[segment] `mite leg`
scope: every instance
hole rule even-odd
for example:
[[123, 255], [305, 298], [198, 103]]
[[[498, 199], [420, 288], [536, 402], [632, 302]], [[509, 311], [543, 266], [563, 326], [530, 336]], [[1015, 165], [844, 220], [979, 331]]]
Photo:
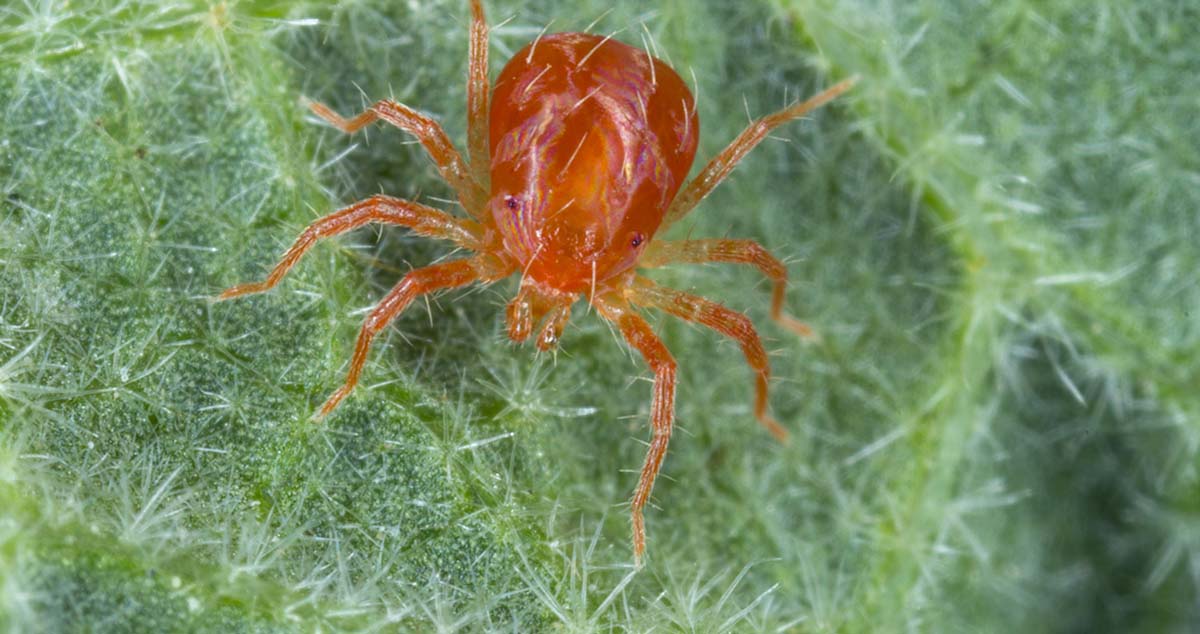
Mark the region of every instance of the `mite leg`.
[[596, 305], [601, 315], [616, 324], [629, 345], [639, 352], [655, 374], [651, 414], [652, 437], [636, 491], [632, 500], [632, 535], [636, 565], [640, 566], [645, 547], [645, 537], [643, 509], [649, 498], [655, 479], [665, 455], [673, 426], [676, 377], [676, 362], [661, 340], [655, 335], [647, 322], [623, 302], [615, 302], [598, 299]]
[[268, 290], [276, 285], [318, 239], [332, 236], [349, 231], [371, 222], [380, 222], [405, 226], [410, 228], [419, 235], [450, 240], [463, 247], [474, 250], [479, 250], [478, 228], [473, 222], [457, 219], [439, 210], [413, 202], [381, 195], [377, 195], [330, 214], [314, 222], [304, 230], [264, 281], [238, 285], [224, 291], [215, 300], [220, 301]]
[[358, 336], [345, 383], [328, 398], [314, 418], [319, 419], [330, 413], [353, 389], [358, 381], [373, 339], [391, 321], [411, 304], [418, 296], [440, 290], [462, 286], [483, 279], [495, 279], [479, 259], [464, 259], [437, 264], [413, 270], [398, 282], [372, 311], [365, 321]]
[[388, 100], [379, 100], [365, 111], [350, 119], [345, 119], [320, 102], [312, 102], [308, 105], [313, 112], [344, 132], [350, 134], [377, 120], [382, 120], [415, 136], [433, 159], [441, 175], [456, 192], [460, 202], [470, 215], [478, 219], [483, 216], [486, 193], [478, 182], [473, 177], [442, 127], [435, 120], [400, 103]]
[[748, 364], [756, 374], [755, 387], [754, 415], [767, 430], [781, 442], [787, 442], [788, 432], [767, 411], [770, 372], [767, 354], [752, 323], [746, 316], [705, 298], [657, 285], [644, 278], [638, 278], [637, 283], [630, 296], [630, 301], [636, 304], [658, 308], [678, 318], [706, 326], [736, 341], [741, 348]]
[[754, 121], [720, 153], [711, 160], [696, 178], [689, 182], [672, 203], [665, 215], [662, 226], [666, 227], [680, 219], [688, 213], [722, 181], [743, 158], [773, 130], [784, 123], [798, 118], [830, 101], [850, 89], [856, 81], [855, 77], [840, 82], [811, 98]]
[[490, 88], [488, 62], [488, 27], [480, 0], [471, 0], [472, 21], [470, 30], [468, 90], [467, 95], [468, 117], [468, 153], [474, 179], [486, 190], [490, 179], [489, 136], [489, 110]]
[[640, 267], [653, 268], [676, 263], [707, 263], [711, 262], [751, 264], [773, 282], [773, 288], [770, 315], [773, 320], [794, 333], [808, 339], [815, 339], [816, 335], [808, 325], [783, 312], [783, 307], [788, 277], [787, 268], [756, 241], [740, 239], [702, 239], [704, 240], [654, 241], [638, 263]]

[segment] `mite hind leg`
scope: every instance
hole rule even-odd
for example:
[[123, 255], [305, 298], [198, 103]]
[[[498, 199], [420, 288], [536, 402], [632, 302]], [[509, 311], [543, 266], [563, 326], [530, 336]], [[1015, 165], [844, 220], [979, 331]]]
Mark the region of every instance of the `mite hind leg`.
[[334, 236], [357, 228], [372, 222], [378, 222], [404, 226], [423, 236], [449, 240], [465, 248], [477, 250], [479, 245], [478, 230], [470, 221], [463, 221], [436, 209], [413, 202], [381, 195], [376, 195], [318, 219], [306, 228], [284, 255], [264, 281], [237, 285], [222, 292], [215, 300], [221, 301], [245, 295], [267, 291], [275, 286], [319, 239]]
[[836, 98], [851, 88], [858, 79], [854, 77], [840, 82], [811, 98], [755, 120], [722, 151], [708, 162], [699, 174], [680, 191], [665, 214], [662, 227], [667, 227], [686, 215], [724, 179], [743, 158], [773, 130], [784, 123], [794, 120]]
[[480, 0], [471, 0], [471, 23], [468, 62], [467, 104], [468, 110], [468, 154], [474, 179], [486, 190], [490, 176], [489, 127], [489, 103], [491, 90], [488, 69], [488, 27]]
[[629, 298], [635, 304], [657, 308], [683, 320], [701, 324], [736, 341], [742, 349], [747, 363], [755, 373], [754, 392], [754, 416], [778, 441], [787, 442], [789, 432], [768, 413], [768, 395], [770, 372], [767, 354], [751, 321], [744, 315], [705, 298], [680, 291], [660, 286], [644, 278], [638, 278]]

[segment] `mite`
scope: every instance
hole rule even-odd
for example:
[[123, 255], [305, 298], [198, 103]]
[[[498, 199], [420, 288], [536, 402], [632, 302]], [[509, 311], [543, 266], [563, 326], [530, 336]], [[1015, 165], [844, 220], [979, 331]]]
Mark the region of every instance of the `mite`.
[[755, 241], [741, 239], [655, 240], [657, 234], [688, 214], [772, 129], [830, 101], [850, 88], [855, 78], [842, 81], [814, 97], [754, 121], [687, 184], [700, 132], [693, 95], [675, 71], [642, 49], [583, 32], [540, 36], [513, 56], [491, 87], [488, 69], [488, 30], [480, 0], [472, 0], [468, 76], [468, 162], [463, 159], [437, 121], [400, 103], [383, 100], [348, 120], [319, 103], [311, 103], [312, 112], [348, 134], [380, 119], [417, 137], [455, 193], [468, 218], [410, 201], [378, 194], [321, 218], [305, 229], [264, 281], [233, 286], [215, 299], [224, 300], [272, 289], [316, 241], [372, 223], [401, 225], [422, 236], [450, 241], [473, 255], [412, 270], [374, 307], [362, 326], [344, 384], [329, 397], [315, 417], [327, 415], [356, 387], [374, 337], [419, 296], [475, 283], [492, 283], [519, 272], [520, 288], [505, 310], [508, 335], [518, 343], [534, 337], [538, 350], [555, 348], [576, 301], [586, 300], [601, 317], [611, 322], [654, 373], [649, 448], [631, 504], [633, 556], [639, 566], [646, 545], [643, 514], [672, 433], [677, 362], [638, 310], [650, 307], [709, 328], [738, 342], [754, 375], [754, 417], [779, 440], [786, 440], [787, 432], [768, 412], [769, 359], [749, 318], [708, 299], [655, 284], [637, 271], [680, 263], [726, 262], [753, 265], [772, 281], [771, 319], [803, 337], [812, 334], [806, 325], [782, 313], [787, 277], [786, 267]]

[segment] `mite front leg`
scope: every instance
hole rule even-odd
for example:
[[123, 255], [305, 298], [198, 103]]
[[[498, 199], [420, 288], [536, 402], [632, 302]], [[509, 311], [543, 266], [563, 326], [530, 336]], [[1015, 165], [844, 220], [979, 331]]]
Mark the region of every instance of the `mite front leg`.
[[784, 123], [798, 118], [830, 101], [850, 89], [856, 81], [856, 76], [838, 83], [812, 98], [761, 118], [753, 122], [720, 153], [712, 159], [695, 178], [679, 194], [672, 203], [663, 220], [662, 227], [666, 227], [680, 219], [688, 213], [722, 181], [743, 158], [773, 130]]
[[221, 301], [249, 294], [263, 292], [274, 287], [312, 246], [319, 239], [340, 234], [373, 222], [379, 222], [409, 227], [419, 235], [449, 240], [465, 248], [476, 250], [480, 248], [478, 235], [479, 229], [475, 223], [455, 218], [439, 210], [413, 202], [381, 195], [377, 195], [330, 214], [317, 220], [305, 229], [276, 265], [265, 281], [238, 285], [223, 291], [215, 300]]
[[631, 502], [633, 540], [635, 565], [640, 566], [645, 547], [645, 537], [643, 509], [650, 496], [653, 485], [665, 455], [673, 426], [676, 377], [676, 362], [661, 340], [656, 336], [646, 321], [623, 302], [598, 299], [596, 305], [601, 315], [616, 324], [629, 345], [640, 353], [655, 374], [651, 414], [652, 437], [636, 491]]
[[490, 166], [489, 149], [489, 114], [490, 84], [488, 70], [488, 27], [480, 0], [471, 0], [472, 21], [470, 31], [467, 96], [468, 116], [468, 154], [474, 179], [486, 190], [488, 187]]
[[749, 264], [755, 267], [773, 282], [773, 288], [770, 315], [773, 320], [789, 330], [807, 339], [815, 339], [816, 335], [810, 326], [782, 312], [788, 278], [787, 270], [783, 263], [756, 242], [743, 239], [701, 239], [703, 240], [653, 241], [639, 262], [640, 267], [653, 268], [676, 263], [736, 263]]
[[629, 299], [636, 304], [658, 308], [678, 318], [706, 326], [736, 341], [741, 348], [748, 364], [756, 374], [754, 414], [760, 423], [781, 442], [787, 442], [788, 432], [767, 411], [770, 372], [767, 354], [752, 323], [746, 316], [705, 298], [657, 285], [644, 278], [638, 278]]
[[413, 270], [400, 280], [372, 311], [361, 328], [344, 385], [331, 395], [314, 418], [319, 419], [330, 413], [353, 389], [358, 381], [373, 339], [390, 322], [408, 307], [415, 298], [435, 291], [462, 286], [483, 279], [494, 279], [494, 272], [490, 272], [480, 258], [441, 263]]
[[311, 102], [309, 106], [312, 112], [349, 135], [376, 120], [382, 120], [415, 136], [432, 158], [444, 180], [455, 190], [463, 207], [476, 219], [483, 218], [486, 194], [481, 185], [473, 177], [442, 127], [435, 120], [400, 103], [388, 100], [379, 100], [365, 111], [350, 119], [343, 118], [327, 106], [318, 102]]

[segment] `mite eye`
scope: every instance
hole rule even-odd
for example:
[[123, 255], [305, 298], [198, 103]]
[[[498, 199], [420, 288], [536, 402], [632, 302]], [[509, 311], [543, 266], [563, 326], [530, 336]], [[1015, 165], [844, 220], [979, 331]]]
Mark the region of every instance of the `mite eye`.
[[644, 236], [640, 233], [635, 233], [632, 238], [631, 242], [631, 246], [635, 248], [639, 247], [644, 241]]
[[508, 209], [512, 210], [516, 210], [519, 208], [520, 204], [516, 197], [510, 195], [505, 197], [505, 204]]

